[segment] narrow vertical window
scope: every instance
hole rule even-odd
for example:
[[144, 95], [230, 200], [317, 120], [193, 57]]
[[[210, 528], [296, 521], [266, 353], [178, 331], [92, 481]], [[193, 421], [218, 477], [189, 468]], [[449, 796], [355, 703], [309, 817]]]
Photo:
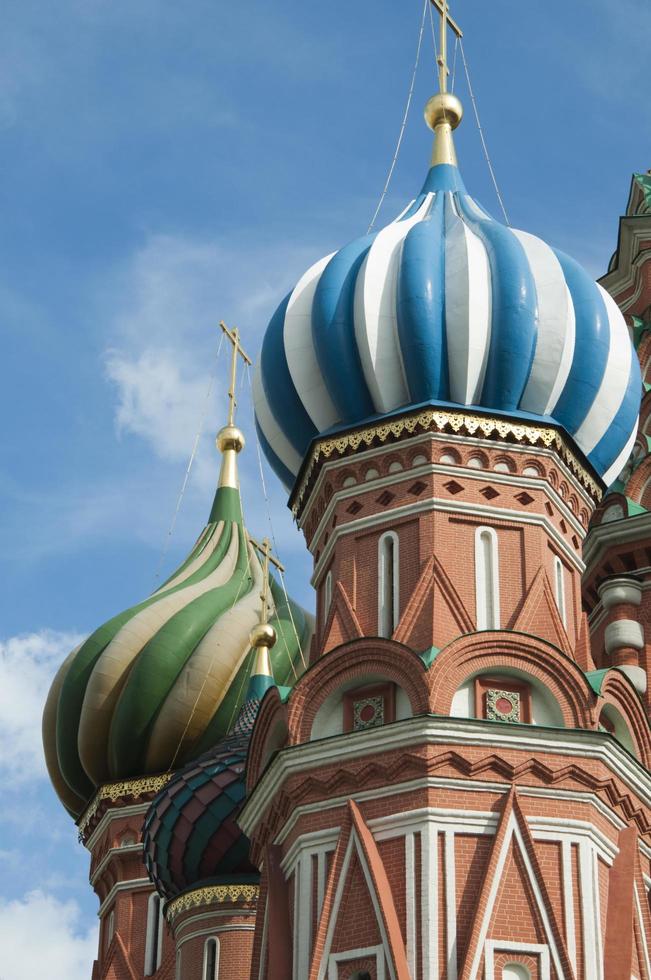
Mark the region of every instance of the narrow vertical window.
[[149, 896], [145, 945], [145, 976], [151, 976], [157, 971], [161, 963], [162, 951], [162, 908], [160, 896], [154, 892]]
[[107, 924], [106, 935], [106, 949], [110, 946], [114, 933], [115, 914], [113, 909], [111, 911], [108, 918]]
[[565, 587], [564, 578], [564, 571], [563, 564], [560, 558], [554, 557], [554, 575], [556, 603], [564, 626], [567, 626], [566, 619]]
[[378, 634], [383, 637], [391, 638], [397, 626], [399, 618], [399, 543], [397, 534], [393, 532], [387, 532], [379, 539], [378, 558]]
[[326, 577], [324, 587], [324, 623], [328, 616], [332, 600], [332, 573], [330, 570]]
[[478, 630], [499, 629], [500, 623], [499, 594], [499, 574], [497, 534], [493, 528], [485, 527], [478, 527], [475, 534], [475, 569], [476, 591], [476, 617]]
[[176, 950], [175, 971], [175, 980], [182, 980], [181, 967], [181, 950], [180, 948]]
[[204, 947], [204, 961], [203, 980], [218, 980], [219, 958], [219, 943], [216, 938], [212, 937], [206, 940]]

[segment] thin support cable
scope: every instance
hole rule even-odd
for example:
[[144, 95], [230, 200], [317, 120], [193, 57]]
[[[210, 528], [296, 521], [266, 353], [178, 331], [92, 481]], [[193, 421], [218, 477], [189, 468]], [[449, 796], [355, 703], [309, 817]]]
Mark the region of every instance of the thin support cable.
[[469, 93], [485, 157], [494, 187], [506, 224], [510, 226], [510, 222], [499, 189], [489, 154], [479, 116], [478, 109], [471, 82], [462, 39], [459, 44]]
[[457, 56], [459, 44], [459, 36], [455, 34], [455, 44], [453, 56], [453, 63], [451, 79], [451, 91], [453, 94], [455, 90], [456, 70], [457, 60]]
[[438, 46], [435, 27], [433, 19], [432, 8], [431, 2], [428, 2], [429, 18], [432, 39], [435, 58], [435, 63], [438, 64]]
[[178, 497], [175, 510], [171, 522], [158, 562], [154, 578], [154, 592], [156, 589], [162, 567], [166, 558], [182, 503], [205, 424], [209, 403], [216, 376], [216, 367], [221, 351], [224, 336], [222, 333], [215, 358], [215, 365], [210, 378], [197, 431]]
[[[265, 503], [271, 538], [276, 555], [279, 556], [271, 515], [271, 511], [263, 469], [261, 449], [256, 427], [256, 446], [259, 470]], [[285, 581], [283, 572], [279, 570], [279, 575], [292, 627], [304, 668], [307, 669], [307, 665], [301, 642], [294, 619]], [[253, 394], [249, 365], [246, 365], [246, 371], [252, 398]], [[296, 672], [293, 664], [293, 660], [290, 657], [290, 662], [296, 678]]]
[[431, 0], [424, 0], [423, 11], [421, 21], [416, 54], [407, 101], [394, 154], [380, 199], [368, 228], [367, 235], [371, 232], [386, 197], [399, 154], [411, 105], [420, 57], [427, 8]]

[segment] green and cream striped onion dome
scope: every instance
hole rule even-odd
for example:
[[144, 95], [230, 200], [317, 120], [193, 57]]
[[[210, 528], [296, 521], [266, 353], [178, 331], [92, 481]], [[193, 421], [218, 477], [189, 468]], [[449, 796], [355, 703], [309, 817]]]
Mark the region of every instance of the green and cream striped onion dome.
[[[230, 429], [238, 438], [218, 441], [223, 454], [219, 484], [208, 522], [187, 559], [153, 595], [114, 617], [94, 631], [62, 664], [53, 682], [44, 709], [43, 736], [46, 761], [51, 781], [64, 806], [76, 817], [82, 814], [100, 784], [174, 770], [219, 743], [231, 726], [245, 697], [255, 652], [250, 647], [249, 634], [259, 618], [264, 569], [244, 527], [235, 456], [245, 441], [238, 431]], [[271, 659], [276, 683], [291, 686], [305, 667], [313, 621], [270, 576], [271, 622], [278, 636]]]

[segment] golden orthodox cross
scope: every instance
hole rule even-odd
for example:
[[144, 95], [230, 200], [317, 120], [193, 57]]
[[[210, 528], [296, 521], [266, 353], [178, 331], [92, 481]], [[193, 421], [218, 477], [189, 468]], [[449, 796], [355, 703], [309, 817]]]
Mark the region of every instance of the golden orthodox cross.
[[237, 359], [239, 354], [247, 365], [251, 365], [252, 362], [240, 344], [240, 334], [238, 328], [229, 329], [222, 319], [219, 325], [232, 345], [231, 369], [230, 376], [228, 426], [234, 426], [235, 410], [237, 404], [236, 397], [236, 389]]
[[429, 0], [438, 11], [440, 15], [440, 40], [439, 55], [437, 61], [439, 68], [439, 86], [441, 94], [447, 92], [447, 77], [449, 73], [447, 62], [447, 29], [448, 25], [454, 32], [458, 38], [463, 38], [463, 33], [460, 27], [449, 15], [449, 4], [448, 0]]
[[266, 623], [269, 611], [269, 566], [271, 562], [280, 572], [284, 572], [284, 567], [278, 559], [271, 553], [271, 545], [268, 539], [265, 537], [261, 543], [258, 542], [249, 535], [249, 540], [251, 544], [259, 553], [263, 559], [263, 581], [262, 592], [260, 596], [262, 602], [261, 613], [261, 623]]

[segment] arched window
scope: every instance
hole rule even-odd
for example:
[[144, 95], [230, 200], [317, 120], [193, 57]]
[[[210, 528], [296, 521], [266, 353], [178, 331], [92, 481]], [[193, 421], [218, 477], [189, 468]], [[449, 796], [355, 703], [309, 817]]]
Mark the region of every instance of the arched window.
[[494, 529], [489, 527], [478, 527], [475, 534], [475, 570], [476, 592], [476, 618], [478, 630], [500, 629], [499, 577], [498, 546], [497, 534]]
[[566, 619], [565, 587], [564, 578], [564, 569], [563, 564], [560, 558], [556, 556], [554, 559], [554, 583], [556, 603], [564, 626], [567, 626]]
[[204, 956], [203, 975], [202, 980], [217, 980], [219, 968], [219, 942], [215, 937], [211, 937], [204, 943]]
[[181, 967], [181, 959], [182, 953], [181, 948], [178, 948], [176, 952], [175, 969], [175, 980], [182, 980]]
[[145, 976], [152, 976], [159, 968], [161, 963], [163, 930], [162, 915], [162, 905], [160, 896], [154, 892], [149, 896], [145, 945]]
[[106, 933], [106, 949], [110, 946], [114, 933], [115, 913], [112, 909], [108, 917]]
[[390, 638], [393, 634], [397, 626], [399, 617], [399, 542], [397, 534], [390, 530], [380, 537], [378, 549], [378, 634], [383, 637]]
[[329, 613], [332, 600], [332, 572], [329, 571], [326, 577], [324, 587], [324, 622], [327, 618]]

